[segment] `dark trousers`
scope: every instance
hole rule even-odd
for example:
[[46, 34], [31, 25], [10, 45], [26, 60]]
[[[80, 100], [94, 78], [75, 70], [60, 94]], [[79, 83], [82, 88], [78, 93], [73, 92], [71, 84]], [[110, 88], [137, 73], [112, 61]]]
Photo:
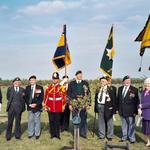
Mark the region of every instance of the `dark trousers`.
[[52, 138], [54, 137], [59, 138], [60, 138], [60, 123], [61, 113], [57, 112], [48, 112], [49, 122], [50, 129], [49, 130], [50, 133]]
[[8, 111], [8, 121], [6, 133], [6, 138], [9, 139], [10, 139], [12, 134], [12, 129], [14, 120], [15, 118], [15, 127], [14, 134], [16, 138], [20, 138], [21, 134], [21, 118], [22, 112], [20, 111], [15, 110], [13, 107], [10, 107]]
[[[86, 137], [87, 135], [87, 113], [86, 109], [82, 109], [80, 112], [81, 124], [80, 122], [79, 128], [80, 136], [82, 136]], [[73, 117], [77, 115], [78, 111], [77, 110], [73, 110], [72, 114], [73, 116]]]
[[69, 128], [70, 116], [70, 111], [68, 103], [65, 108], [64, 112], [62, 112], [61, 117], [61, 129], [62, 131], [67, 130], [68, 132]]

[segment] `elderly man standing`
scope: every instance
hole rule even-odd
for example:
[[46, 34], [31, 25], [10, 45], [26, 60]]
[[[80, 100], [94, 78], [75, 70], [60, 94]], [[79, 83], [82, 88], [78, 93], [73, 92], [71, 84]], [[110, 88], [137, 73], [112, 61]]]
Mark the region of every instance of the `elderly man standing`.
[[111, 141], [113, 136], [114, 131], [113, 122], [113, 114], [117, 113], [116, 112], [115, 99], [116, 96], [115, 93], [112, 89], [110, 85], [108, 85], [110, 80], [108, 77], [101, 77], [100, 80], [100, 87], [96, 90], [95, 99], [95, 112], [99, 113], [98, 114], [98, 119], [99, 137], [100, 139], [104, 139], [106, 136], [108, 140]]
[[16, 139], [20, 139], [21, 135], [21, 119], [22, 113], [25, 109], [25, 98], [24, 100], [25, 93], [24, 89], [21, 86], [21, 79], [18, 77], [16, 77], [13, 81], [13, 86], [9, 87], [7, 91], [7, 101], [8, 99], [7, 106], [8, 118], [8, 122], [6, 132], [6, 140], [9, 141], [11, 139], [13, 123], [13, 122], [15, 118], [15, 134], [14, 132]]
[[119, 87], [118, 91], [117, 108], [118, 111], [121, 118], [122, 130], [122, 140], [121, 138], [120, 142], [125, 142], [123, 141], [129, 140], [131, 144], [136, 142], [135, 133], [135, 116], [137, 115], [138, 111], [139, 98], [138, 93], [138, 89], [132, 86], [131, 83], [131, 78], [129, 76], [125, 76], [123, 79], [123, 86]]
[[[72, 114], [74, 118], [77, 114], [79, 110], [73, 108], [71, 104], [72, 99], [73, 100], [77, 100], [79, 96], [80, 97], [88, 96], [89, 97], [89, 101], [91, 104], [91, 97], [90, 99], [91, 95], [89, 85], [87, 81], [83, 80], [83, 75], [81, 70], [77, 71], [75, 75], [76, 77], [76, 79], [70, 82], [68, 89], [68, 98], [70, 99], [70, 103], [69, 108], [71, 112], [72, 110]], [[80, 136], [84, 138], [87, 138], [87, 106], [85, 106], [85, 108], [84, 106], [80, 112], [81, 123], [80, 124]], [[89, 105], [90, 107], [90, 104]]]
[[43, 87], [37, 84], [37, 80], [35, 75], [33, 75], [29, 78], [30, 86], [29, 84], [26, 88], [25, 94], [26, 92], [26, 101], [28, 113], [28, 137], [29, 139], [33, 137], [34, 135], [36, 139], [39, 139], [41, 132], [41, 119], [40, 121], [42, 109], [42, 104], [44, 97], [44, 91]]

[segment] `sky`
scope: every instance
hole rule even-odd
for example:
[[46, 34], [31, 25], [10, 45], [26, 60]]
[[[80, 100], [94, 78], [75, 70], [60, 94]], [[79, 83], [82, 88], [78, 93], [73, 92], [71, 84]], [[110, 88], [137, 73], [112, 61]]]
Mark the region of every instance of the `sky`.
[[[148, 70], [150, 63], [150, 52], [148, 48], [144, 55], [142, 72], [138, 72], [140, 61], [139, 51], [140, 43], [134, 41], [137, 36], [144, 26], [150, 12], [150, 0], [112, 0], [114, 1], [106, 0], [0, 0], [0, 77], [3, 79], [12, 79], [18, 76], [21, 78], [28, 79], [30, 75], [36, 75], [40, 79], [50, 79], [52, 74], [55, 69], [52, 63], [52, 58], [56, 49], [62, 30], [63, 24], [67, 24], [67, 39], [72, 59], [72, 64], [66, 68], [70, 78], [73, 78], [76, 71], [81, 69], [83, 72], [84, 78], [89, 79], [94, 79], [103, 75], [99, 70], [101, 60], [112, 23], [114, 26], [114, 46], [116, 51], [116, 55], [114, 59], [113, 72], [113, 78], [121, 78], [126, 75], [130, 75], [132, 77], [142, 78], [144, 75], [149, 77], [150, 73]], [[61, 77], [64, 73], [64, 70], [60, 71]]]

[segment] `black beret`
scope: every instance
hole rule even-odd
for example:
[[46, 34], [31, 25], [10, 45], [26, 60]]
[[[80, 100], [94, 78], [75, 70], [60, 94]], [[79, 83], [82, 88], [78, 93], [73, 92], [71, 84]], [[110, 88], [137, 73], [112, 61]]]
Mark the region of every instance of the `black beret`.
[[65, 75], [62, 77], [64, 79], [65, 78], [69, 79], [69, 76]]
[[18, 77], [16, 77], [13, 81], [13, 82], [17, 81], [21, 81], [22, 80]]
[[37, 76], [33, 75], [29, 77], [29, 80], [34, 79], [36, 79], [36, 77]]
[[58, 72], [54, 72], [52, 75], [52, 79], [59, 79], [59, 73]]
[[75, 73], [76, 77], [78, 74], [82, 74], [82, 72], [83, 71], [79, 70]]
[[100, 80], [104, 79], [108, 81], [108, 78], [104, 76], [99, 79]]
[[124, 77], [122, 81], [124, 81], [131, 78], [130, 77], [129, 75], [128, 75]]

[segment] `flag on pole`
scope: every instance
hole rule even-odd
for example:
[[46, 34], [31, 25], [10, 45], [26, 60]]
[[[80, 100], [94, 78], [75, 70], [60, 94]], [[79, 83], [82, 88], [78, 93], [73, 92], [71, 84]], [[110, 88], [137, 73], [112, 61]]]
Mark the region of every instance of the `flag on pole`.
[[100, 65], [100, 70], [103, 74], [107, 76], [112, 77], [112, 71], [113, 63], [113, 59], [115, 55], [115, 52], [113, 40], [113, 27], [112, 25], [108, 39], [103, 55]]
[[56, 50], [52, 60], [54, 65], [55, 65], [56, 69], [58, 70], [62, 69], [68, 65], [71, 64], [71, 58], [67, 42], [66, 35], [66, 25], [64, 25], [63, 30], [63, 32], [61, 36]]
[[145, 49], [146, 48], [150, 48], [150, 14], [148, 18], [148, 19], [143, 29], [139, 34], [135, 40], [136, 41], [141, 42], [140, 52], [140, 56], [143, 56]]

